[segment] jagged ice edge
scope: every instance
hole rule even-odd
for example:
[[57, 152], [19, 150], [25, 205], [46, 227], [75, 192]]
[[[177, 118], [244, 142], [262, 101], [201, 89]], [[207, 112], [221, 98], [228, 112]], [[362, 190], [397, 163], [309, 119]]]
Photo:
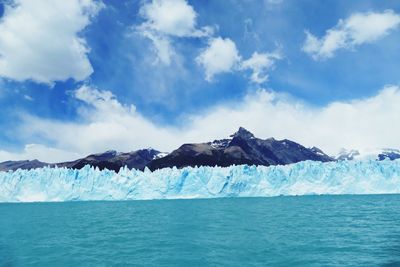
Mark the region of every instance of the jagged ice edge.
[[134, 200], [157, 199], [202, 198], [233, 197], [266, 197], [284, 195], [339, 194], [391, 194], [400, 193], [400, 160], [391, 161], [387, 160], [381, 161], [368, 160], [366, 161], [345, 161], [324, 163], [312, 161], [307, 161], [281, 166], [251, 166], [243, 165], [227, 167], [187, 167], [182, 169], [172, 168], [165, 168], [152, 172], [147, 169], [143, 171], [121, 168], [118, 173], [108, 170], [101, 171], [97, 168], [86, 166], [82, 169], [78, 170], [63, 168], [51, 168], [47, 167], [39, 169], [0, 172], [0, 202], [68, 201], [103, 200]]

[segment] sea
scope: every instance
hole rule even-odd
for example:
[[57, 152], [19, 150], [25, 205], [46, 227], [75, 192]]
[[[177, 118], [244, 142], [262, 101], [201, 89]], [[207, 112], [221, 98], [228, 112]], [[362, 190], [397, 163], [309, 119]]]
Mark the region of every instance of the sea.
[[400, 195], [342, 195], [338, 196], [303, 196], [260, 198], [234, 198], [130, 201], [110, 201], [0, 204], [0, 266], [189, 266], [400, 266]]

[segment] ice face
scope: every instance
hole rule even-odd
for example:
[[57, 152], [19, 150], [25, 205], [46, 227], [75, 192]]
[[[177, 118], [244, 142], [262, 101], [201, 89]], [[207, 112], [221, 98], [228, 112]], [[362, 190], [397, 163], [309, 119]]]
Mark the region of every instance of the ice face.
[[122, 168], [117, 174], [113, 171], [95, 169], [87, 166], [80, 170], [75, 170], [63, 168], [45, 168], [30, 170], [19, 170], [12, 172], [0, 172], [0, 202], [62, 201], [87, 200], [121, 200], [195, 198], [236, 197], [263, 197], [283, 195], [334, 194], [367, 194], [400, 193], [400, 160], [388, 161], [374, 161], [346, 161], [325, 163], [308, 161], [282, 166], [259, 167], [243, 165], [224, 168], [220, 167], [206, 167], [175, 169], [177, 168], [166, 168], [152, 172], [147, 169], [143, 171], [133, 170]]

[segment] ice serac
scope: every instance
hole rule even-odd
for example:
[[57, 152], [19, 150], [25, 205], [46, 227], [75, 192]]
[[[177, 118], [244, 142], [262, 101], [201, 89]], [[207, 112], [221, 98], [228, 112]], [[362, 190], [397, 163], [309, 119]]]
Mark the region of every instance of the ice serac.
[[400, 160], [371, 161], [356, 161], [322, 162], [308, 161], [282, 166], [252, 166], [244, 165], [227, 167], [167, 168], [151, 172], [147, 168], [143, 171], [121, 168], [119, 172], [104, 170], [87, 166], [79, 170], [63, 168], [51, 168], [47, 167], [39, 169], [0, 172], [0, 202], [60, 201], [91, 200], [130, 200], [153, 199], [202, 198], [233, 197], [263, 197], [285, 195], [331, 194], [373, 194], [400, 193]]

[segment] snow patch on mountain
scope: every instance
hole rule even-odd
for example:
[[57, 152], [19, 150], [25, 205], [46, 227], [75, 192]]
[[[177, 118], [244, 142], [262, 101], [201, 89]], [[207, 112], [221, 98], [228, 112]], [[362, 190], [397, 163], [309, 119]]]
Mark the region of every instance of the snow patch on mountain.
[[400, 151], [399, 149], [387, 148], [372, 148], [368, 149], [362, 150], [349, 149], [351, 150], [342, 149], [339, 153], [335, 158], [337, 160], [383, 160], [388, 159], [392, 160], [399, 159], [400, 157]]

